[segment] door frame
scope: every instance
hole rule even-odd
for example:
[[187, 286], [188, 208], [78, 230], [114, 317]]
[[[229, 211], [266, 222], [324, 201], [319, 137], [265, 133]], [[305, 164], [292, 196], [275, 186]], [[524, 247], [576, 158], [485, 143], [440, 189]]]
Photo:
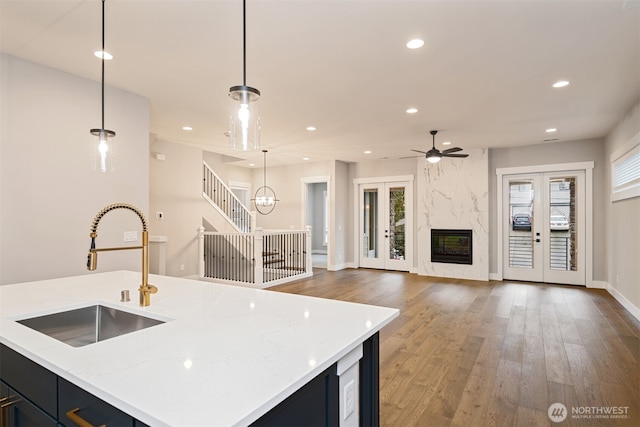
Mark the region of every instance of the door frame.
[[364, 178], [353, 178], [353, 185], [353, 250], [354, 268], [360, 268], [360, 219], [361, 215], [360, 208], [360, 198], [359, 186], [362, 184], [390, 184], [403, 182], [408, 184], [407, 188], [405, 201], [406, 205], [406, 229], [411, 231], [405, 233], [405, 239], [406, 257], [409, 267], [409, 272], [414, 272], [414, 264], [413, 260], [414, 250], [414, 237], [415, 233], [414, 226], [414, 203], [413, 199], [414, 189], [414, 175], [403, 175], [399, 176], [391, 176]]
[[582, 162], [526, 166], [502, 168], [496, 168], [497, 182], [496, 202], [497, 223], [496, 221], [497, 234], [497, 273], [492, 275], [492, 279], [499, 280], [503, 280], [503, 256], [504, 251], [503, 228], [503, 176], [508, 175], [531, 174], [540, 173], [574, 171], [584, 171], [585, 175], [585, 231], [586, 235], [585, 256], [585, 260], [586, 266], [591, 266], [585, 270], [585, 284], [588, 288], [593, 287], [593, 193], [593, 170], [595, 162], [592, 161]]
[[[304, 177], [300, 179], [301, 187], [301, 202], [302, 206], [301, 213], [301, 224], [306, 225], [308, 209], [308, 185], [311, 184], [325, 183], [326, 185], [328, 210], [329, 215], [326, 219], [328, 231], [327, 246], [327, 270], [335, 271], [336, 267], [333, 261], [333, 244], [335, 236], [331, 226], [332, 222], [331, 218], [334, 212], [331, 188], [331, 175], [325, 175], [323, 176], [318, 176]], [[312, 229], [312, 233], [317, 231]]]

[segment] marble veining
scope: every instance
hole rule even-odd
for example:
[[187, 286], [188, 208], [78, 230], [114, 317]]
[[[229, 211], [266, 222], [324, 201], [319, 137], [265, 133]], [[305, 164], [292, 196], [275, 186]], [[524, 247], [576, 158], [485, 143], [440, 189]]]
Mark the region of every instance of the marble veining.
[[[57, 374], [145, 423], [156, 426], [185, 425], [241, 426], [253, 422], [398, 316], [398, 309], [379, 307], [154, 275], [151, 280], [159, 289], [150, 307], [138, 307], [137, 301], [119, 302], [120, 290], [129, 289], [133, 294], [139, 285], [139, 273], [119, 271], [12, 285], [0, 286], [0, 341]], [[145, 329], [82, 347], [72, 347], [15, 322], [32, 314], [58, 311], [62, 307], [82, 306], [89, 303], [104, 304], [134, 312], [174, 320]]]
[[[424, 159], [420, 159], [418, 166], [419, 175], [417, 184], [418, 198], [417, 236], [418, 240], [418, 274], [431, 276], [483, 280], [489, 280], [489, 262], [488, 258], [489, 246], [488, 189], [488, 149], [479, 149], [465, 150], [471, 155], [467, 158], [443, 158], [438, 164], [430, 164]], [[441, 229], [473, 229], [473, 265], [438, 263], [431, 263], [431, 237], [430, 232], [432, 228]]]

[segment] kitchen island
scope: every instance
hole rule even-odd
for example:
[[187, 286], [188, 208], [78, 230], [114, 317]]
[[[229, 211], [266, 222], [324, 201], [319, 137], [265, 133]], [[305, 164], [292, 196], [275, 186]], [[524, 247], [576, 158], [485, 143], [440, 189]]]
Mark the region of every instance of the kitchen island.
[[[0, 342], [3, 348], [0, 370], [4, 386], [22, 390], [11, 382], [20, 382], [22, 373], [8, 364], [15, 358], [24, 358], [55, 377], [60, 391], [63, 383], [83, 390], [131, 417], [133, 422], [156, 426], [222, 426], [267, 425], [303, 405], [303, 412], [331, 410], [324, 424], [353, 425], [360, 412], [360, 422], [376, 422], [377, 400], [377, 332], [399, 315], [399, 310], [163, 276], [150, 276], [150, 282], [159, 288], [148, 307], [138, 307], [139, 272], [117, 271], [11, 285], [0, 286]], [[80, 347], [74, 347], [19, 323], [24, 319], [96, 304], [144, 315], [165, 322], [154, 326]], [[317, 395], [329, 395], [323, 408], [309, 408]], [[120, 302], [121, 290], [130, 290], [131, 302]], [[66, 413], [60, 409], [56, 415], [62, 421]]]

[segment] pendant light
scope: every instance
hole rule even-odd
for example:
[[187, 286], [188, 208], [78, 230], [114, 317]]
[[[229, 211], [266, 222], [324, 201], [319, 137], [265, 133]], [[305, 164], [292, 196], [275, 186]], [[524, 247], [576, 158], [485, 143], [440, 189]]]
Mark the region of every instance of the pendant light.
[[257, 212], [263, 215], [267, 215], [273, 211], [278, 200], [274, 191], [271, 187], [267, 186], [266, 175], [266, 156], [267, 150], [262, 150], [264, 159], [264, 163], [263, 171], [264, 175], [263, 186], [258, 189], [255, 194], [253, 201]]
[[260, 129], [259, 106], [260, 91], [252, 87], [246, 86], [246, 0], [243, 0], [243, 85], [230, 87], [229, 96], [231, 102], [229, 142], [234, 149], [243, 150], [259, 149], [260, 143]]
[[97, 171], [102, 172], [107, 172], [115, 169], [115, 142], [114, 140], [116, 133], [111, 130], [105, 129], [104, 122], [104, 92], [105, 58], [106, 54], [105, 49], [105, 0], [102, 0], [102, 31], [101, 80], [101, 128], [97, 129], [91, 129], [90, 133], [98, 138], [94, 154], [94, 166]]

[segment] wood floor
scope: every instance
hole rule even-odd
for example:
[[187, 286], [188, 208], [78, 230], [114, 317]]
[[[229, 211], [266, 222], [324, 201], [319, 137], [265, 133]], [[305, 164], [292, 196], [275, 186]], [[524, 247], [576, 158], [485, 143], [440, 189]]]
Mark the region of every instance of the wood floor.
[[[413, 274], [349, 268], [335, 273], [316, 268], [314, 277], [270, 288], [277, 291], [399, 308], [401, 316], [381, 331], [380, 358], [380, 384], [381, 426], [640, 426], [640, 323], [605, 291], [569, 286], [504, 282], [481, 282], [423, 277]], [[567, 419], [559, 423], [551, 422], [548, 413], [550, 404], [563, 403], [568, 410]], [[614, 411], [624, 418], [594, 414], [599, 411]]]

